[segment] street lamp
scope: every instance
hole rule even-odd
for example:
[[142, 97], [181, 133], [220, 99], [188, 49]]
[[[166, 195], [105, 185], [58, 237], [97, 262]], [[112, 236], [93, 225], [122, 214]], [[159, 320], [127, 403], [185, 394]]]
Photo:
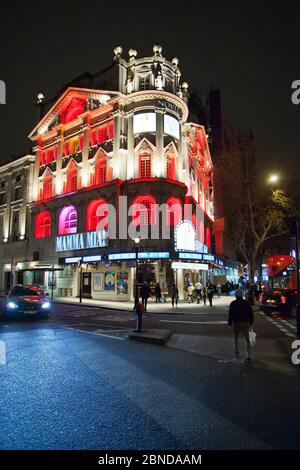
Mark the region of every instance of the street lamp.
[[279, 175], [277, 174], [271, 174], [268, 179], [268, 182], [271, 184], [277, 184], [279, 180]]
[[134, 311], [137, 307], [139, 302], [138, 283], [138, 254], [139, 244], [141, 240], [141, 238], [142, 237], [138, 236], [134, 238], [135, 248], [136, 260], [136, 264], [135, 283], [135, 290], [134, 294], [135, 296]]

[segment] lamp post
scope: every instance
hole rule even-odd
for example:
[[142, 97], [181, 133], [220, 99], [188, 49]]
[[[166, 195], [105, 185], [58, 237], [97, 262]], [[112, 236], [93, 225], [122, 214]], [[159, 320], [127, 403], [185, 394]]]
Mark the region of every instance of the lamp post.
[[141, 239], [140, 236], [134, 238], [135, 247], [136, 261], [136, 268], [134, 288], [134, 310], [136, 309], [139, 303], [138, 281], [138, 252], [139, 244]]
[[141, 238], [137, 236], [134, 240], [135, 244], [136, 262], [136, 266], [135, 287], [135, 294], [134, 292], [135, 297], [134, 306], [134, 310], [136, 311], [137, 317], [137, 323], [135, 332], [142, 333], [142, 306], [139, 301], [138, 279], [138, 253], [139, 253], [138, 249]]

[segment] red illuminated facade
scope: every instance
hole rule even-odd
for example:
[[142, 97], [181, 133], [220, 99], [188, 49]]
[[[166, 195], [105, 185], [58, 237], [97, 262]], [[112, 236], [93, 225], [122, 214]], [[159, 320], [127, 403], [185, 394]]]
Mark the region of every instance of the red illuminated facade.
[[[207, 281], [213, 274], [211, 270], [217, 264], [213, 252], [213, 230], [214, 212], [213, 169], [205, 127], [188, 122], [187, 83], [182, 81], [177, 58], [170, 60], [163, 57], [161, 46], [155, 45], [152, 56], [139, 58], [135, 50], [129, 50], [129, 60], [123, 59], [121, 48], [116, 48], [113, 66], [93, 77], [75, 81], [65, 88], [59, 97], [49, 102], [39, 103], [41, 119], [29, 136], [34, 146], [35, 159], [31, 175], [31, 198], [27, 205], [26, 234], [28, 245], [22, 268], [24, 283], [34, 283], [32, 272], [40, 266], [51, 266], [61, 270], [56, 272], [54, 290], [56, 295], [77, 296], [79, 291], [79, 266], [81, 262], [85, 273], [84, 296], [101, 299], [132, 298], [136, 271], [130, 257], [137, 249], [134, 240], [124, 233], [124, 226], [119, 225], [124, 197], [130, 210], [125, 214], [125, 228], [149, 228], [149, 237], [142, 239], [138, 247], [139, 261], [139, 282], [146, 281], [169, 285], [176, 280], [182, 298], [186, 282]], [[179, 225], [187, 221], [192, 222], [195, 235], [195, 246], [185, 252], [176, 250], [176, 231]], [[106, 235], [110, 227], [109, 208], [114, 207], [116, 217], [115, 238]], [[170, 236], [167, 240], [162, 237], [161, 227], [164, 222], [170, 229]], [[43, 285], [48, 288], [50, 281], [49, 272], [45, 267]], [[115, 280], [114, 289], [109, 289], [106, 280], [108, 275]], [[151, 238], [150, 227], [158, 227], [158, 237]], [[187, 264], [175, 269], [171, 266], [175, 261]], [[103, 237], [100, 241], [94, 234], [99, 227]], [[156, 209], [163, 205], [165, 209], [164, 215]], [[194, 262], [192, 270], [188, 262]], [[75, 257], [81, 260], [72, 262]]]

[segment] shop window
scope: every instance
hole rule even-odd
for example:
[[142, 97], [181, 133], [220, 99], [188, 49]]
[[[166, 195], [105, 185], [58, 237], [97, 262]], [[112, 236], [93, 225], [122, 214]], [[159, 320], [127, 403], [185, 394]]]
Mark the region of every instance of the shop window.
[[86, 225], [87, 231], [102, 230], [108, 228], [108, 206], [105, 200], [101, 198], [101, 199], [91, 201], [88, 206], [87, 210], [87, 214]]
[[107, 171], [106, 173], [107, 167], [107, 162], [105, 157], [101, 158], [99, 158], [96, 163], [96, 184], [101, 184], [106, 182], [107, 178]]
[[167, 209], [166, 219], [167, 225], [172, 226], [177, 226], [182, 220], [182, 206], [180, 200], [175, 198], [169, 198], [167, 202], [167, 206], [166, 211]]
[[144, 226], [149, 225], [154, 225], [156, 222], [156, 203], [155, 199], [151, 196], [141, 196], [136, 198], [133, 205], [132, 218], [133, 223], [138, 226], [139, 224]]
[[77, 211], [75, 207], [71, 205], [71, 206], [64, 207], [61, 211], [59, 217], [59, 235], [71, 234], [77, 232]]
[[166, 170], [167, 178], [170, 179], [175, 179], [175, 156], [171, 154], [167, 154], [166, 165], [167, 172]]
[[44, 211], [39, 213], [36, 217], [35, 224], [35, 238], [41, 238], [50, 237], [51, 235], [51, 216], [49, 212], [48, 211]]
[[139, 154], [139, 178], [150, 178], [151, 176], [151, 153], [148, 151], [147, 151]]

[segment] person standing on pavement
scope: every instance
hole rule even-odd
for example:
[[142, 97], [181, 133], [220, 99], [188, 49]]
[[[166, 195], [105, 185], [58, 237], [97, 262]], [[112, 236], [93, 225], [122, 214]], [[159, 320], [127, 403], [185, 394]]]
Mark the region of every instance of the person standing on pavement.
[[156, 299], [156, 303], [159, 302], [161, 302], [162, 293], [161, 288], [159, 283], [157, 283], [155, 287], [155, 293]]
[[192, 283], [190, 283], [187, 289], [188, 298], [188, 302], [189, 304], [194, 302], [194, 297], [193, 299], [194, 293], [194, 287]]
[[220, 298], [222, 290], [222, 287], [220, 282], [218, 282], [217, 285], [217, 292], [218, 298]]
[[253, 311], [251, 305], [247, 301], [243, 299], [243, 291], [240, 289], [238, 289], [235, 294], [236, 298], [230, 305], [228, 315], [228, 325], [233, 327], [233, 346], [236, 359], [240, 357], [239, 352], [239, 346], [238, 341], [239, 333], [243, 333], [245, 341], [246, 351], [245, 361], [251, 363], [250, 343], [249, 334], [250, 328], [253, 324], [254, 320]]
[[213, 284], [209, 281], [207, 285], [207, 295], [209, 302], [209, 303], [212, 308], [213, 304], [212, 306], [212, 301], [214, 293], [214, 288]]
[[141, 288], [141, 294], [142, 302], [145, 312], [147, 309], [147, 302], [149, 297], [150, 291], [149, 287], [146, 281], [145, 280]]
[[195, 285], [195, 293], [198, 305], [200, 302], [201, 294], [201, 290], [202, 286], [200, 282], [198, 281]]
[[177, 307], [179, 297], [179, 293], [178, 289], [175, 284], [174, 282], [170, 290], [170, 294], [172, 303], [172, 307], [174, 308], [174, 303]]

